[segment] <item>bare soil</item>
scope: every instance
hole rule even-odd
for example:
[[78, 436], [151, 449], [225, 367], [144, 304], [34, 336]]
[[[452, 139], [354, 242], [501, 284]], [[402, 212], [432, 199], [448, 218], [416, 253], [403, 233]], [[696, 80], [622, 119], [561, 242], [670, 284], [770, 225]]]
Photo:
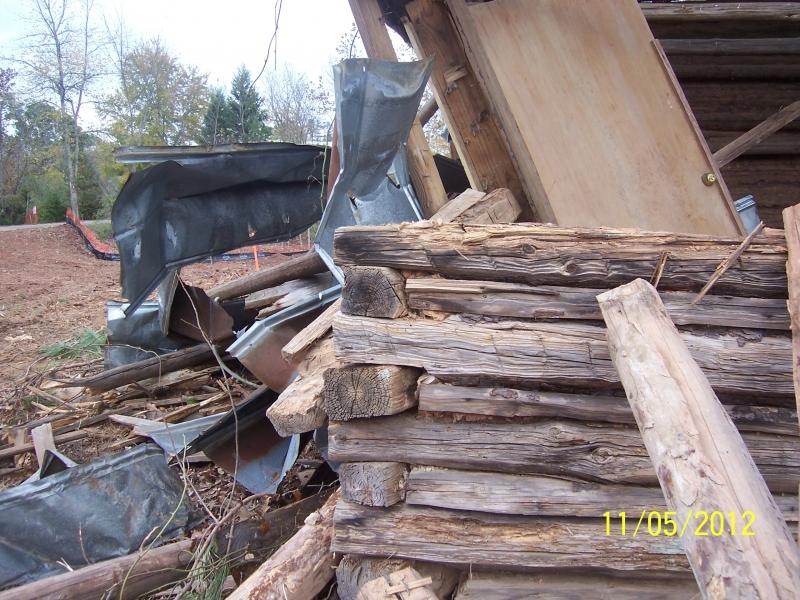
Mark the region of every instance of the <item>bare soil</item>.
[[[102, 329], [105, 325], [105, 301], [120, 300], [119, 263], [97, 259], [85, 248], [82, 239], [70, 225], [42, 228], [0, 228], [0, 406], [14, 400], [15, 383], [24, 378], [29, 369], [38, 370], [49, 366], [41, 353], [41, 348], [71, 338], [84, 328]], [[182, 269], [182, 277], [190, 284], [208, 288], [251, 272], [255, 268], [253, 260], [193, 264]], [[261, 269], [268, 268], [286, 259], [283, 255], [259, 259]]]

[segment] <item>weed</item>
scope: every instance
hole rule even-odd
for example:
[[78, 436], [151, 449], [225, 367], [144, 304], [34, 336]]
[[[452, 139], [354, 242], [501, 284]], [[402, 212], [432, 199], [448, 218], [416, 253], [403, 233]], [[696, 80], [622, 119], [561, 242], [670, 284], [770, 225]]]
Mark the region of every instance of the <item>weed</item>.
[[44, 346], [39, 351], [47, 357], [59, 360], [92, 359], [102, 357], [103, 353], [103, 348], [107, 342], [107, 336], [103, 330], [95, 330], [88, 328], [84, 328], [75, 335], [71, 339]]
[[87, 223], [87, 225], [96, 235], [100, 240], [107, 240], [111, 238], [113, 234], [113, 230], [111, 222], [97, 222], [95, 223]]

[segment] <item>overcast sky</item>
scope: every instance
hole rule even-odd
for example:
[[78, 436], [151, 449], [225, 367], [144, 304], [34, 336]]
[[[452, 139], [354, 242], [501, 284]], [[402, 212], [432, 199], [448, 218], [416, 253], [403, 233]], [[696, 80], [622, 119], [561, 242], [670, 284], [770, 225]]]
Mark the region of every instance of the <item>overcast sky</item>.
[[[134, 36], [145, 38], [159, 36], [182, 62], [195, 65], [209, 76], [209, 83], [228, 87], [236, 68], [243, 63], [255, 74], [261, 69], [274, 25], [274, 0], [94, 0], [98, 15], [106, 14], [112, 19], [117, 15], [121, 15]], [[279, 25], [277, 49], [278, 64], [289, 63], [313, 79], [321, 75], [327, 76], [339, 37], [348, 31], [353, 20], [347, 0], [284, 0]], [[30, 27], [25, 19], [31, 10], [31, 0], [0, 0], [0, 56], [14, 54], [17, 40]], [[271, 58], [269, 68], [275, 64]]]

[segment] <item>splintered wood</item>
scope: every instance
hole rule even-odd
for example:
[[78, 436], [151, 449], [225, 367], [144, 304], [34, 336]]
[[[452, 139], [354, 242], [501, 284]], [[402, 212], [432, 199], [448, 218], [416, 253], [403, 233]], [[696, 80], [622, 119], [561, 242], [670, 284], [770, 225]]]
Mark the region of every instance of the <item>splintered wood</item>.
[[[736, 480], [714, 479], [727, 490], [714, 497], [704, 492], [693, 495], [693, 510], [726, 515], [754, 510], [769, 533], [759, 540], [737, 538], [738, 558], [723, 563], [751, 562], [759, 544], [781, 539], [780, 549], [765, 550], [764, 556], [792, 555], [785, 544], [797, 524], [800, 454], [785, 271], [787, 244], [780, 232], [759, 232], [743, 247], [741, 239], [604, 229], [573, 229], [529, 224], [481, 225], [429, 223], [343, 228], [336, 233], [335, 260], [349, 269], [375, 268], [382, 284], [351, 276], [345, 282], [344, 297], [358, 299], [375, 289], [390, 290], [391, 309], [372, 316], [343, 308], [332, 322], [336, 356], [342, 366], [325, 373], [330, 457], [339, 463], [343, 494], [335, 515], [333, 551], [430, 561], [460, 567], [467, 564], [488, 574], [477, 578], [464, 572], [458, 597], [512, 597], [541, 593], [548, 597], [584, 596], [595, 584], [614, 597], [692, 598], [699, 589], [712, 598], [716, 589], [739, 589], [730, 577], [724, 583], [698, 573], [693, 547], [722, 548], [727, 541], [714, 537], [690, 543], [678, 535], [662, 535], [676, 511], [676, 499], [661, 492], [663, 469], [637, 427], [641, 414], [625, 397], [629, 377], [619, 363], [632, 346], [623, 340], [609, 351], [604, 308], [593, 297], [661, 269], [662, 319], [679, 324], [673, 336], [719, 406], [713, 419], [723, 419], [739, 441], [728, 452], [727, 466], [750, 465], [741, 477], [761, 480], [761, 495], [739, 496]], [[776, 579], [774, 595], [781, 598], [792, 583], [792, 558], [782, 566], [767, 567]], [[691, 303], [727, 256], [741, 254], [719, 276], [710, 295]], [[691, 532], [703, 525], [686, 512], [677, 513]], [[511, 571], [539, 570], [542, 576], [494, 574], [496, 568]], [[703, 566], [704, 573], [723, 573], [715, 564]], [[651, 342], [665, 344], [658, 332], [651, 333]]]

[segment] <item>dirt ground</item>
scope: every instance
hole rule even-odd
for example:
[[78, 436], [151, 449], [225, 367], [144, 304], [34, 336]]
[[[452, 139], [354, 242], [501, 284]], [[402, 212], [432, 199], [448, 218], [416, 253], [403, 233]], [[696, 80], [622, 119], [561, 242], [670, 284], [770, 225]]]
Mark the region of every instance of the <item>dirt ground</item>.
[[[42, 347], [71, 338], [84, 328], [102, 329], [105, 324], [105, 300], [121, 300], [119, 282], [119, 263], [97, 259], [84, 246], [82, 239], [71, 226], [65, 224], [57, 227], [0, 230], [0, 404], [7, 406], [13, 399], [14, 383], [25, 376], [27, 370], [46, 366], [41, 351]], [[254, 270], [253, 260], [231, 262], [199, 263], [182, 269], [182, 276], [188, 283], [206, 288], [231, 280]], [[260, 259], [260, 268], [264, 269], [284, 260], [283, 255]]]

